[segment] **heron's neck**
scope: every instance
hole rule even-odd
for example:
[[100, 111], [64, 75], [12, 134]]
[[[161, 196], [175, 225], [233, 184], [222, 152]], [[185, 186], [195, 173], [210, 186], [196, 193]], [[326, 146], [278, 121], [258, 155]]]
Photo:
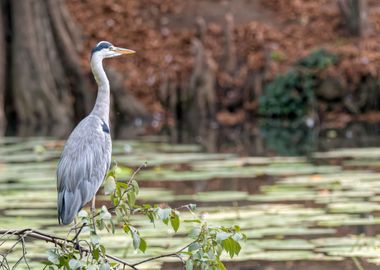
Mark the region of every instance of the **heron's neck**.
[[102, 58], [96, 55], [91, 58], [91, 68], [96, 81], [98, 85], [98, 91], [96, 100], [95, 105], [91, 113], [98, 116], [108, 124], [109, 124], [109, 117], [110, 95], [110, 88], [108, 79], [102, 65]]

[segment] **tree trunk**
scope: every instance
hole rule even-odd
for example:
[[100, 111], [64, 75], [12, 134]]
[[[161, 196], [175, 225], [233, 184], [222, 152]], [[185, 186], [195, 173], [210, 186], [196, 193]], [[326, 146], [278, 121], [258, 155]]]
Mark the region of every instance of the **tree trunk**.
[[3, 12], [4, 8], [3, 3], [1, 3], [0, 10], [0, 136], [4, 135], [6, 126], [5, 109], [4, 105], [5, 95], [5, 88], [6, 80], [5, 82], [6, 62], [6, 54], [5, 33], [5, 23], [2, 10]]
[[237, 69], [237, 58], [236, 53], [235, 38], [234, 29], [235, 27], [234, 22], [234, 18], [232, 14], [228, 13], [225, 18], [226, 20], [225, 34], [224, 49], [224, 58], [223, 60], [224, 68], [229, 74], [233, 74]]
[[[4, 97], [6, 98], [5, 107], [5, 114], [9, 124], [17, 127], [15, 132], [20, 135], [62, 135], [71, 130], [72, 126], [87, 114], [91, 109], [95, 100], [96, 90], [91, 82], [93, 78], [81, 68], [79, 52], [82, 48], [80, 35], [67, 11], [64, 0], [3, 0], [0, 15], [0, 134], [4, 127]], [[5, 38], [4, 29], [9, 29], [9, 38]], [[123, 111], [122, 105], [118, 105], [119, 111]], [[4, 48], [8, 48], [6, 58]], [[123, 91], [119, 86], [118, 91]]]
[[344, 19], [344, 23], [346, 26], [350, 34], [356, 36], [362, 36], [366, 33], [368, 26], [368, 9], [367, 0], [338, 0], [338, 4], [342, 15]]
[[14, 104], [18, 113], [17, 117], [20, 124], [28, 125], [37, 127], [39, 123], [44, 123], [55, 122], [60, 125], [69, 123], [73, 116], [69, 109], [71, 107], [70, 100], [70, 91], [62, 65], [61, 54], [57, 47], [49, 17], [47, 4], [41, 1], [35, 1], [11, 1], [11, 7], [13, 12], [12, 17], [12, 29], [13, 33], [12, 52], [12, 90]]

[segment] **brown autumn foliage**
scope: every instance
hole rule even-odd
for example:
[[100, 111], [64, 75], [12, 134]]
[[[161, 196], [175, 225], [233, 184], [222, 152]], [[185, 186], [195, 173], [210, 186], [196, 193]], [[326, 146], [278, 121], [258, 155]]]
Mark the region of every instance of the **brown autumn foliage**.
[[[369, 1], [369, 18], [370, 24], [368, 34], [360, 38], [350, 37], [345, 30], [336, 1], [326, 0], [260, 0], [250, 4], [237, 0], [211, 0], [205, 1], [156, 0], [67, 0], [68, 7], [83, 33], [85, 44], [82, 62], [87, 68], [90, 48], [100, 40], [109, 40], [115, 44], [136, 50], [139, 53], [125, 61], [116, 61], [111, 63], [124, 76], [126, 86], [153, 111], [164, 111], [157, 98], [162, 76], [188, 78], [193, 66], [192, 39], [198, 35], [195, 27], [197, 15], [203, 16], [207, 24], [205, 36], [203, 42], [205, 47], [217, 64], [217, 86], [228, 91], [218, 92], [221, 108], [230, 102], [224, 102], [224, 98], [238, 95], [251, 74], [264, 70], [263, 75], [265, 81], [270, 80], [275, 74], [287, 70], [296, 60], [309, 54], [313, 49], [323, 47], [338, 54], [340, 58], [339, 64], [326, 70], [326, 76], [336, 76], [349, 91], [358, 91], [360, 82], [367, 76], [378, 77], [380, 72], [380, 2], [376, 0]], [[229, 10], [235, 18], [233, 35], [236, 51], [236, 68], [233, 73], [226, 71], [222, 64], [225, 54], [225, 15]], [[244, 12], [245, 8], [251, 8], [249, 15]], [[258, 107], [253, 103], [246, 106], [252, 108]], [[236, 5], [247, 5], [240, 8]]]

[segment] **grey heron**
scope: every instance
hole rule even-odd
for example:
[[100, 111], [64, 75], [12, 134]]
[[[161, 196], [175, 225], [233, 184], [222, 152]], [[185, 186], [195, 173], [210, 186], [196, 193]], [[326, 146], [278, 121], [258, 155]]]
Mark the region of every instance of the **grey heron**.
[[92, 200], [92, 204], [91, 208], [95, 209], [95, 196], [102, 183], [109, 168], [111, 160], [111, 151], [112, 143], [110, 134], [109, 123], [110, 89], [109, 82], [102, 64], [102, 59], [119, 56], [125, 54], [133, 54], [133, 50], [116, 47], [106, 41], [100, 41], [93, 49], [91, 55], [91, 69], [98, 86], [98, 91], [95, 104], [91, 113], [80, 122], [75, 128], [70, 135], [64, 146], [57, 169], [57, 187], [58, 195], [57, 202], [59, 223], [66, 225], [71, 223], [83, 206]]

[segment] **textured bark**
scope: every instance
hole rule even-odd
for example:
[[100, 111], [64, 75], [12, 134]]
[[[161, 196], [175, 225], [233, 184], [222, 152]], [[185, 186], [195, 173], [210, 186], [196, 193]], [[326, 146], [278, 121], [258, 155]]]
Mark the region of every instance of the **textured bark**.
[[179, 142], [190, 141], [207, 125], [216, 118], [216, 105], [217, 101], [216, 92], [216, 70], [217, 66], [210, 53], [207, 53], [202, 43], [198, 38], [192, 41], [193, 46], [194, 60], [193, 68], [189, 78], [184, 79], [179, 76], [174, 75], [170, 76], [166, 75], [163, 76], [159, 95], [160, 101], [163, 106], [170, 114], [174, 118], [176, 125], [170, 132], [172, 141]]
[[5, 79], [6, 69], [6, 50], [5, 37], [5, 33], [4, 29], [5, 23], [3, 15], [3, 11], [4, 7], [2, 2], [0, 5], [0, 136], [2, 136], [5, 132], [6, 125], [5, 110], [4, 104], [5, 96], [5, 91], [6, 83]]
[[39, 123], [47, 123], [54, 122], [60, 125], [70, 123], [72, 118], [69, 82], [66, 78], [62, 62], [62, 53], [57, 47], [57, 42], [54, 37], [48, 9], [47, 2], [36, 0], [28, 1], [11, 1], [12, 17], [12, 29], [14, 34], [12, 41], [12, 92], [18, 119], [20, 124], [38, 127]]
[[[64, 0], [23, 0], [19, 1], [2, 0], [0, 16], [0, 135], [4, 127], [4, 95], [5, 97], [5, 114], [12, 131], [20, 135], [62, 135], [70, 131], [73, 125], [91, 111], [94, 102], [97, 88], [93, 82], [92, 75], [82, 69], [79, 54], [82, 49], [81, 36], [65, 6]], [[143, 106], [123, 90], [121, 79], [115, 77], [118, 81], [116, 90], [118, 97], [115, 103], [115, 107], [122, 115], [122, 119], [145, 112]], [[4, 35], [4, 29], [8, 29], [8, 36]], [[7, 17], [3, 21], [1, 16]], [[130, 112], [135, 109], [134, 114]], [[111, 85], [116, 85], [112, 81]], [[124, 113], [129, 115], [124, 117]]]
[[368, 9], [367, 0], [338, 0], [338, 4], [342, 15], [344, 19], [344, 23], [348, 30], [351, 35], [360, 36], [364, 35], [366, 33], [368, 26]]
[[224, 65], [224, 69], [230, 73], [231, 74], [235, 72], [237, 68], [237, 64], [236, 47], [235, 43], [234, 24], [234, 18], [231, 14], [227, 14], [225, 19], [226, 19], [225, 35], [224, 48], [224, 57], [223, 61]]
[[189, 92], [189, 96], [191, 97], [190, 101], [192, 105], [190, 109], [193, 112], [194, 116], [189, 119], [198, 123], [199, 119], [211, 119], [215, 117], [216, 111], [216, 95], [215, 90], [216, 74], [216, 64], [211, 55], [207, 53], [203, 45], [200, 41], [195, 39], [193, 42], [193, 47], [195, 55], [195, 63], [192, 74], [190, 80]]

